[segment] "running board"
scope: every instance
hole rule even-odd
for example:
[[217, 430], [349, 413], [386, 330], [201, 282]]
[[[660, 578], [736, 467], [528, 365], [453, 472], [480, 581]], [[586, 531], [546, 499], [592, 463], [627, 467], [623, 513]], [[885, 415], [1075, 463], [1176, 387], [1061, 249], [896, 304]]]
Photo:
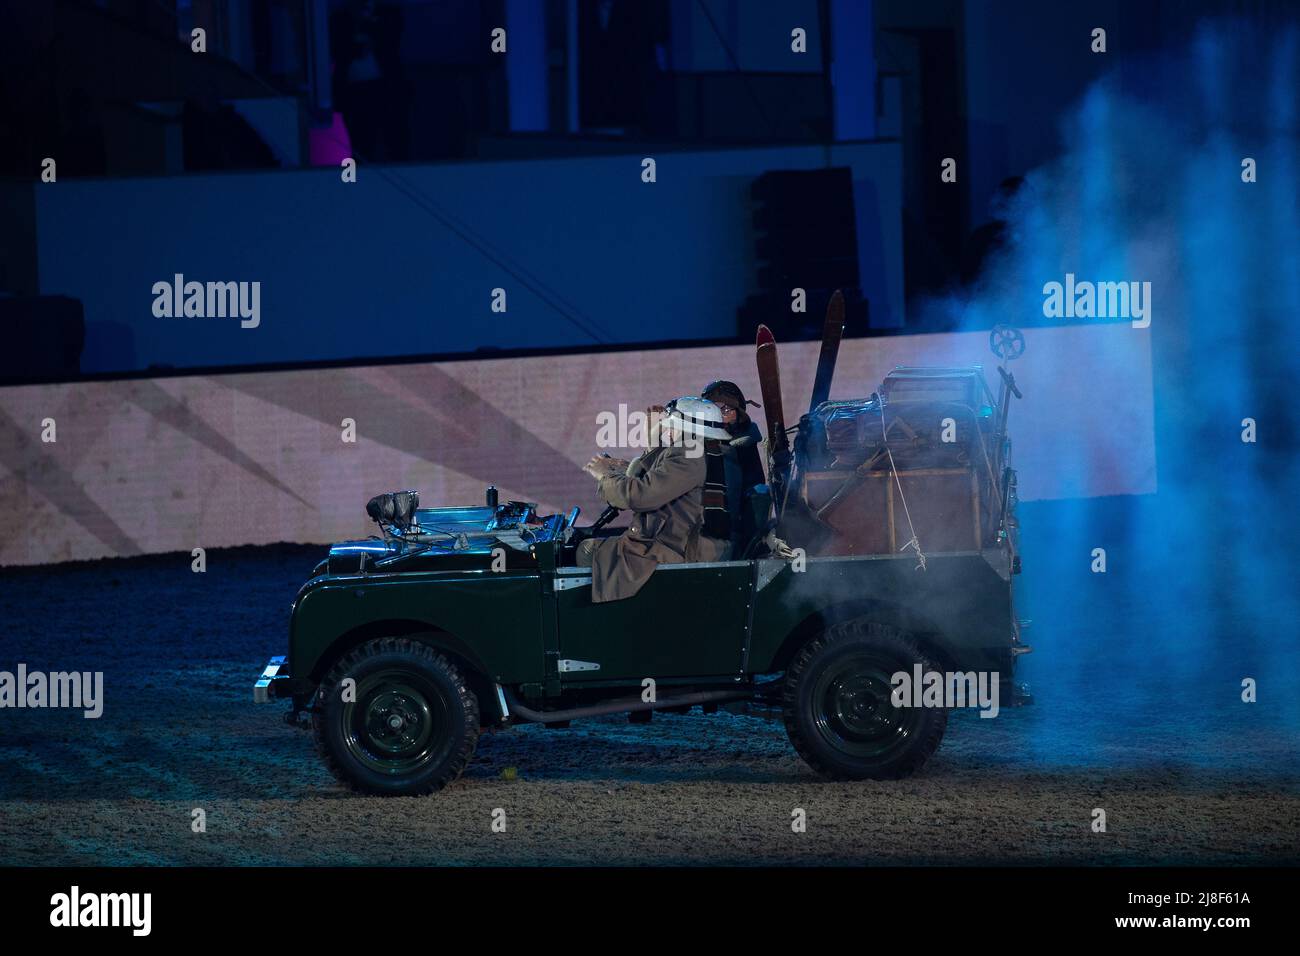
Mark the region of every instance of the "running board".
[[584, 707], [552, 711], [539, 711], [523, 706], [509, 689], [501, 688], [506, 698], [510, 717], [518, 717], [531, 722], [551, 723], [611, 714], [691, 706], [708, 703], [753, 698], [753, 690], [708, 691], [662, 698], [651, 702], [644, 701], [639, 697]]

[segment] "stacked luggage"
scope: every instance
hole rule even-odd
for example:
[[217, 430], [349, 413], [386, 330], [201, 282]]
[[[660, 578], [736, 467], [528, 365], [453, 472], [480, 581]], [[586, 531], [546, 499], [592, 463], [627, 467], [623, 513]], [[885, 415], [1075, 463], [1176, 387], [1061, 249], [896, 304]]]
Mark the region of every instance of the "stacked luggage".
[[795, 448], [794, 493], [823, 533], [817, 536], [817, 553], [862, 555], [895, 554], [915, 537], [925, 552], [973, 551], [993, 546], [999, 529], [1002, 496], [998, 486], [1003, 454], [999, 448], [997, 406], [979, 366], [960, 368], [894, 368], [876, 393], [867, 399], [822, 402], [803, 422]]

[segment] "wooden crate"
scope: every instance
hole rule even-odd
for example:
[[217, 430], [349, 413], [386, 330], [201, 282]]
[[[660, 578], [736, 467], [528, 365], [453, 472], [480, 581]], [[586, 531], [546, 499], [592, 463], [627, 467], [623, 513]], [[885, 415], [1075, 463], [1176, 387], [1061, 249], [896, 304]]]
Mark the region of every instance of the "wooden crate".
[[[872, 471], [859, 478], [851, 471], [806, 472], [803, 490], [810, 508], [835, 531], [830, 543], [819, 550], [827, 554], [895, 554], [912, 536], [897, 484], [890, 471]], [[983, 537], [980, 488], [976, 472], [970, 468], [935, 468], [900, 471], [898, 475], [920, 546], [925, 553], [979, 550]]]

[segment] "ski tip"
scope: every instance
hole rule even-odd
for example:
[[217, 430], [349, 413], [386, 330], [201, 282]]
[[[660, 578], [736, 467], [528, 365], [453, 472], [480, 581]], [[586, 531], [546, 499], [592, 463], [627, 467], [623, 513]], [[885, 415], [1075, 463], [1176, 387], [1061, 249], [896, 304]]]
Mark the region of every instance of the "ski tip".
[[775, 340], [773, 334], [765, 324], [758, 325], [756, 341], [757, 346], [770, 345], [775, 345]]
[[844, 298], [841, 290], [836, 289], [829, 300], [827, 310], [827, 318], [828, 322], [837, 324], [842, 328], [845, 322], [845, 311]]

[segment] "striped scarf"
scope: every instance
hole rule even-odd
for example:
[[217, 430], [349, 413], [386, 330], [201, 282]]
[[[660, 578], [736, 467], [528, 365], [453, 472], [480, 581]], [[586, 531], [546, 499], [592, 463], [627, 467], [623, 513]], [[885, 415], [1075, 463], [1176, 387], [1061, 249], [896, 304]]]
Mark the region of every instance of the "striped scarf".
[[730, 541], [731, 537], [731, 519], [727, 503], [727, 486], [723, 443], [715, 439], [705, 439], [706, 476], [702, 494], [703, 504], [703, 534], [707, 537]]

